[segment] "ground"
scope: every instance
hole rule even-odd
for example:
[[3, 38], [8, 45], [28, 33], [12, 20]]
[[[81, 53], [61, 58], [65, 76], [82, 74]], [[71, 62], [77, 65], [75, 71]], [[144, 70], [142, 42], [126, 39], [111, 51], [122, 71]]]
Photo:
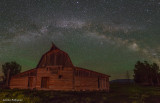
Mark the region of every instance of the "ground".
[[[22, 90], [12, 89], [14, 90], [6, 89], [0, 90], [0, 103], [1, 103], [5, 102], [3, 101], [9, 98], [12, 102], [8, 102], [8, 103], [12, 103], [15, 100], [21, 100], [23, 100], [19, 103], [160, 103], [160, 87], [139, 86], [137, 85], [127, 85], [111, 84], [110, 91], [109, 93], [108, 93], [104, 91], [91, 91], [93, 92], [85, 91], [76, 92], [72, 91], [68, 92], [60, 91], [45, 91], [27, 90]], [[11, 99], [15, 99], [14, 100], [11, 100]]]

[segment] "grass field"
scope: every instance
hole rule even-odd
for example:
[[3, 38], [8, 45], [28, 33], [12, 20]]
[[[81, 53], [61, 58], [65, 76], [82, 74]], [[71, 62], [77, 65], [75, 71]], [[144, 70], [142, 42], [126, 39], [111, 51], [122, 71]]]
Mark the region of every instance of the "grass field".
[[5, 102], [2, 100], [9, 99], [19, 99], [23, 100], [19, 103], [160, 103], [160, 87], [148, 87], [132, 85], [124, 85], [112, 84], [110, 88], [110, 92], [108, 93], [104, 91], [95, 91], [91, 92], [87, 91], [83, 92], [77, 92], [69, 91], [71, 92], [57, 91], [40, 91], [32, 90], [34, 91], [28, 90], [19, 90], [15, 89], [13, 90], [5, 89], [7, 90], [1, 89], [0, 92], [0, 103], [13, 103], [13, 101], [11, 102]]

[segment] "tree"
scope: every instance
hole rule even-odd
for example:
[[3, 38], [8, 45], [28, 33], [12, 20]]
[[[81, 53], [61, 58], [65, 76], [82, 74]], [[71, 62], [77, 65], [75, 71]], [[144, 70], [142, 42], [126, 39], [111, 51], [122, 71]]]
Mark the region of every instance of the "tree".
[[144, 63], [139, 61], [135, 64], [134, 75], [134, 81], [137, 83], [151, 85], [159, 85], [159, 81], [160, 83], [159, 79], [159, 75], [160, 75], [159, 71], [159, 67], [156, 63], [150, 64], [146, 61], [144, 61]]
[[21, 65], [20, 65], [14, 61], [10, 62], [6, 62], [6, 63], [2, 65], [2, 71], [4, 75], [4, 81], [6, 85], [7, 87], [12, 76], [17, 74], [20, 73], [21, 69]]
[[153, 73], [152, 71], [153, 81], [155, 85], [156, 83], [158, 86], [160, 82], [159, 78], [160, 80], [159, 75], [160, 75], [159, 70], [159, 66], [155, 63], [153, 63], [152, 65]]

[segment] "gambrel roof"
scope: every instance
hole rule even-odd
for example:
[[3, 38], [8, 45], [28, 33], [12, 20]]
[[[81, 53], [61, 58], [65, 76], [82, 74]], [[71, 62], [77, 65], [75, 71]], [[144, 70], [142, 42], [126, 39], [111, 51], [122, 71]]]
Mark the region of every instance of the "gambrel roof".
[[67, 53], [61, 50], [56, 46], [54, 46], [56, 45], [52, 43], [52, 45], [51, 49], [42, 56], [37, 66], [37, 68], [46, 67], [47, 66], [60, 65], [64, 67], [73, 67], [73, 65], [70, 58]]

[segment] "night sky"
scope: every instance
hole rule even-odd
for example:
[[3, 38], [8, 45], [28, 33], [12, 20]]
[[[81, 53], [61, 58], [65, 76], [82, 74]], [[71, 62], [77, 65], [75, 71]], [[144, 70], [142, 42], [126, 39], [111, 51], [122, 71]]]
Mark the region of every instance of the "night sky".
[[22, 71], [28, 70], [34, 68], [38, 63], [42, 55], [43, 54], [50, 49], [52, 41], [62, 50], [68, 53], [74, 65], [110, 75], [111, 75], [111, 79], [126, 78], [126, 73], [128, 70], [132, 78], [132, 72], [134, 68], [135, 63], [139, 60], [143, 61], [146, 60], [150, 62], [155, 62], [160, 65], [160, 0], [0, 0], [0, 65], [6, 62], [11, 61], [15, 61], [21, 65], [22, 65]]

